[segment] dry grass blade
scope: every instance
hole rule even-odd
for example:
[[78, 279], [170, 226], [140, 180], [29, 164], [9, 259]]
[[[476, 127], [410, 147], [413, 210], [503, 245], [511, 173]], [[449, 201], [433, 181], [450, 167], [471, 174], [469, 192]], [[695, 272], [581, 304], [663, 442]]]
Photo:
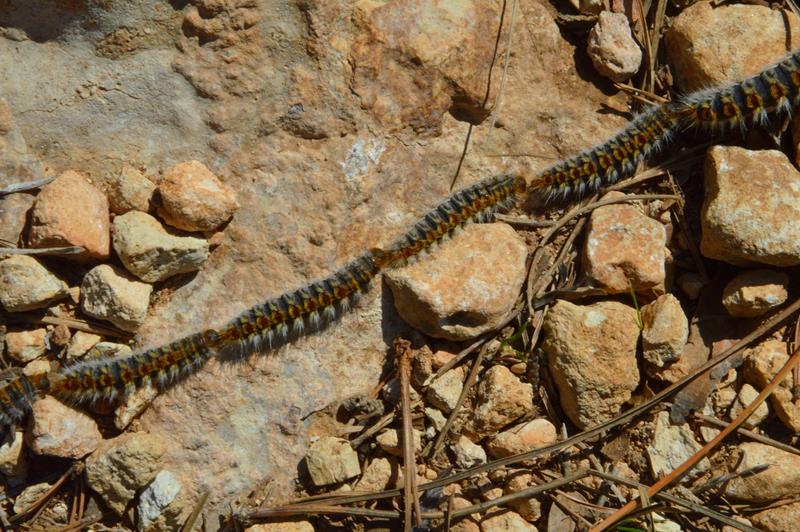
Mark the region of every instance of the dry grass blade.
[[[714, 438], [669, 474], [660, 479], [654, 485], [647, 489], [646, 493], [650, 498], [681, 478], [703, 458], [739, 426], [746, 421], [755, 410], [791, 372], [800, 361], [800, 349], [794, 351], [791, 357], [771, 381], [748, 406], [744, 408], [740, 414]], [[606, 530], [625, 517], [636, 508], [640, 501], [634, 500], [625, 505], [616, 512], [591, 529], [594, 532]]]
[[[739, 434], [755, 441], [769, 445], [786, 452], [800, 456], [800, 449], [796, 448], [755, 432], [740, 427], [736, 429]], [[699, 413], [695, 413], [694, 416], [697, 420], [723, 429], [729, 424], [713, 417], [704, 415]]]
[[201, 512], [207, 501], [211, 491], [205, 491], [201, 496], [196, 504], [193, 509], [191, 514], [187, 518], [180, 530], [183, 532], [191, 532]]
[[5, 314], [0, 311], [0, 318], [8, 321], [17, 320], [29, 323], [33, 323], [51, 325], [64, 325], [71, 329], [87, 332], [100, 335], [124, 339], [129, 339], [133, 337], [132, 333], [115, 328], [98, 325], [84, 320], [52, 316], [46, 316], [35, 314], [21, 313]]
[[54, 175], [49, 177], [42, 178], [35, 180], [13, 184], [1, 189], [0, 190], [0, 196], [20, 192], [26, 191], [38, 188], [49, 183], [55, 179]]
[[38, 498], [27, 507], [10, 518], [11, 523], [19, 523], [31, 515], [37, 513], [44, 508], [45, 503], [53, 496], [67, 479], [82, 472], [84, 465], [80, 462], [76, 462], [65, 472], [61, 476], [53, 485]]
[[411, 411], [410, 380], [413, 352], [410, 341], [398, 338], [394, 343], [395, 356], [398, 363], [398, 369], [400, 380], [401, 403], [402, 445], [404, 472], [404, 531], [410, 532], [413, 522], [416, 527], [421, 527], [420, 509], [416, 478], [416, 452], [413, 434]]
[[70, 255], [83, 253], [85, 248], [78, 246], [68, 246], [64, 247], [36, 248], [0, 247], [0, 256], [5, 255]]

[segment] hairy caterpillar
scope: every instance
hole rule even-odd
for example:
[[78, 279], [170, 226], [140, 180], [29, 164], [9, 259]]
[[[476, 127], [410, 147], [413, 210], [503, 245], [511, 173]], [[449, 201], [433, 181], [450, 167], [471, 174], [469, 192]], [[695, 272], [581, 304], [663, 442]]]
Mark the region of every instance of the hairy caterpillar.
[[147, 384], [152, 383], [163, 389], [200, 368], [214, 353], [220, 342], [219, 334], [213, 330], [209, 330], [194, 334], [160, 347], [130, 354], [84, 360], [63, 369], [51, 377], [46, 391], [68, 403], [83, 403], [102, 399], [111, 401], [120, 395], [126, 395]]
[[796, 51], [771, 67], [756, 75], [734, 84], [702, 90], [687, 96], [680, 101], [677, 113], [685, 128], [697, 128], [715, 134], [722, 134], [738, 129], [743, 133], [751, 126], [767, 126], [770, 117], [788, 116], [800, 102], [800, 51]]
[[271, 299], [244, 312], [222, 329], [219, 334], [221, 352], [225, 355], [250, 353], [273, 349], [303, 335], [318, 332], [337, 319], [355, 303], [386, 264], [387, 254], [379, 249], [372, 249], [327, 278], [313, 282], [306, 286]]
[[0, 389], [0, 426], [9, 426], [22, 421], [31, 410], [32, 404], [44, 390], [48, 389], [49, 382], [45, 374], [39, 374], [29, 377], [19, 372], [8, 379]]
[[401, 266], [450, 235], [456, 229], [472, 222], [490, 221], [493, 213], [497, 211], [507, 210], [515, 201], [518, 194], [522, 194], [526, 188], [526, 182], [521, 176], [503, 175], [490, 178], [453, 194], [447, 199], [429, 212], [404, 235], [390, 245], [388, 252], [387, 267]]
[[543, 171], [534, 179], [533, 190], [543, 193], [545, 202], [564, 202], [583, 197], [588, 193], [596, 191], [603, 185], [611, 184], [634, 173], [638, 163], [654, 154], [670, 141], [678, 123], [674, 104], [665, 104], [650, 109], [635, 117], [626, 128], [604, 143], [563, 161]]

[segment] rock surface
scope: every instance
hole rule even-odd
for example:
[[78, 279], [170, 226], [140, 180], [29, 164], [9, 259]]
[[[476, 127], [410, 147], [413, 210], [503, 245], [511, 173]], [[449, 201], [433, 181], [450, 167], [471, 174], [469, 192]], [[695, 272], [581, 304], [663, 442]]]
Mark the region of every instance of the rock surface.
[[431, 405], [446, 413], [450, 413], [455, 407], [459, 397], [463, 389], [463, 385], [466, 375], [463, 367], [460, 366], [448, 371], [438, 378], [431, 382], [427, 391], [426, 396]]
[[107, 506], [120, 516], [140, 490], [154, 479], [160, 469], [160, 460], [166, 452], [167, 443], [158, 436], [140, 432], [125, 433], [112, 439], [104, 440], [86, 462], [86, 478], [89, 485], [103, 500]]
[[524, 383], [504, 366], [494, 365], [483, 376], [477, 390], [475, 410], [466, 427], [475, 437], [475, 441], [493, 433], [517, 420], [533, 413], [533, 390], [531, 384]]
[[361, 477], [355, 485], [356, 490], [373, 491], [379, 491], [395, 487], [398, 483], [402, 475], [396, 462], [384, 457], [377, 457], [370, 461], [370, 463], [365, 467]]
[[783, 497], [792, 497], [800, 494], [800, 457], [774, 447], [754, 442], [745, 442], [738, 447], [744, 455], [736, 471], [746, 470], [761, 465], [771, 466], [764, 470], [751, 475], [736, 477], [725, 486], [724, 494], [734, 500], [752, 503], [763, 503], [779, 499]]
[[175, 275], [198, 270], [208, 257], [209, 245], [206, 240], [192, 237], [182, 237], [169, 234], [155, 218], [143, 212], [133, 211], [115, 218], [113, 225], [114, 229], [113, 244], [114, 249], [128, 271], [144, 281], [152, 283], [162, 281]]
[[739, 265], [757, 263], [778, 266], [800, 265], [800, 174], [783, 153], [774, 150], [752, 151], [737, 147], [714, 146], [708, 151], [704, 171], [706, 193], [701, 214], [702, 233], [701, 252], [707, 257]]
[[311, 445], [306, 456], [306, 464], [313, 483], [317, 486], [323, 486], [345, 481], [360, 474], [361, 470], [357, 455], [347, 440], [333, 437], [322, 437]]
[[[671, 425], [669, 412], [660, 412], [656, 417], [652, 441], [646, 450], [650, 461], [651, 469], [655, 478], [660, 478], [670, 473], [703, 447], [696, 441], [693, 433], [688, 424], [677, 426]], [[704, 457], [694, 468], [691, 474], [696, 475], [708, 470], [711, 464], [708, 458]]]
[[[746, 383], [742, 386], [735, 400], [730, 409], [729, 416], [731, 420], [735, 419], [739, 414], [757, 398], [758, 392], [754, 387]], [[762, 402], [755, 410], [746, 421], [744, 425], [750, 428], [757, 426], [768, 417], [769, 413], [768, 403]]]
[[31, 256], [19, 255], [0, 261], [0, 302], [7, 311], [12, 312], [26, 311], [46, 307], [51, 303], [68, 295], [68, 285], [51, 273], [38, 261]]
[[34, 403], [28, 429], [26, 433], [26, 440], [33, 452], [37, 454], [53, 456], [77, 460], [95, 451], [103, 439], [95, 421], [86, 415], [64, 405], [54, 398], [48, 396]]
[[491, 456], [495, 458], [501, 458], [522, 453], [557, 442], [556, 428], [547, 420], [543, 418], [538, 418], [499, 433], [487, 440], [487, 448]]
[[623, 13], [613, 13], [609, 11], [602, 11], [599, 16], [597, 21], [590, 31], [587, 50], [594, 66], [599, 73], [613, 81], [622, 82], [627, 80], [637, 72], [641, 64], [642, 58], [642, 50], [632, 36], [627, 16]]
[[732, 317], [755, 317], [763, 315], [769, 311], [783, 304], [788, 298], [789, 277], [786, 273], [779, 271], [762, 269], [742, 273], [733, 278], [723, 289], [723, 304]]
[[608, 420], [617, 415], [622, 404], [626, 402], [639, 384], [639, 373], [636, 360], [636, 351], [639, 333], [634, 309], [620, 303], [607, 301], [581, 307], [565, 301], [557, 301], [546, 315], [543, 325], [543, 331], [546, 336], [542, 346], [547, 356], [548, 364], [558, 390], [561, 404], [566, 414], [579, 428], [584, 429]]
[[[147, 487], [140, 493], [137, 508], [138, 526], [142, 529], [146, 529], [154, 523], [156, 519], [163, 515], [182, 488], [176, 476], [169, 471], [161, 470]], [[172, 528], [180, 526], [179, 516], [180, 512], [172, 512], [172, 515], [163, 522]]]
[[31, 225], [28, 241], [30, 247], [82, 246], [86, 251], [78, 255], [69, 255], [70, 258], [90, 260], [108, 258], [110, 249], [109, 210], [107, 197], [83, 175], [73, 171], [66, 171], [42, 188], [36, 199], [31, 216]]
[[643, 356], [645, 360], [659, 368], [680, 358], [689, 336], [689, 327], [688, 320], [678, 300], [671, 294], [665, 294], [660, 296], [654, 301], [642, 307], [641, 314], [643, 324], [642, 339]]
[[716, 6], [710, 1], [700, 1], [684, 10], [679, 14], [665, 34], [666, 49], [670, 65], [674, 68], [679, 86], [685, 93], [756, 74], [768, 65], [781, 59], [789, 49], [793, 50], [800, 46], [800, 22], [794, 14], [788, 12], [785, 16], [764, 5], [751, 5], [739, 4]]
[[[383, 451], [391, 455], [401, 457], [403, 454], [402, 438], [399, 429], [387, 429], [378, 434], [376, 438], [376, 442]], [[412, 433], [415, 449], [421, 449], [421, 433], [417, 430], [413, 428]]]
[[463, 434], [450, 446], [455, 456], [455, 463], [460, 469], [465, 469], [477, 466], [486, 463], [487, 457], [485, 450], [481, 446], [474, 443]]
[[[768, 340], [747, 351], [744, 369], [744, 377], [756, 390], [760, 390], [769, 384], [779, 371], [789, 360], [785, 343], [779, 340]], [[794, 395], [792, 391], [793, 381], [791, 376], [783, 380], [770, 396], [769, 400], [775, 413], [787, 428], [793, 432], [800, 432], [800, 405], [794, 399]]]
[[108, 265], [104, 264], [94, 268], [85, 275], [81, 287], [81, 309], [90, 316], [109, 321], [121, 329], [128, 331], [135, 331], [140, 327], [146, 318], [152, 286], [132, 279], [123, 272]]
[[514, 230], [505, 224], [474, 224], [466, 228], [441, 245], [433, 257], [423, 258], [415, 263], [389, 273], [386, 278], [394, 296], [397, 311], [410, 325], [431, 336], [453, 340], [467, 340], [497, 327], [505, 320], [512, 309], [525, 277], [525, 263], [528, 248]]
[[[595, 209], [590, 216], [583, 251], [585, 274], [594, 285], [603, 288], [608, 294], [627, 293], [632, 287], [638, 291], [662, 287], [665, 279], [666, 231], [662, 224], [644, 215], [635, 206], [623, 204], [612, 204]], [[623, 194], [614, 192], [603, 197], [623, 197]]]
[[234, 193], [227, 187], [201, 162], [194, 160], [178, 164], [166, 170], [158, 186], [162, 205], [159, 209], [160, 216], [170, 225], [186, 231], [211, 231], [230, 219], [238, 206]]
[[20, 431], [15, 431], [12, 438], [0, 447], [0, 472], [8, 484], [12, 486], [18, 486], [24, 483], [28, 470], [28, 464], [23, 451], [24, 439], [24, 434]]
[[480, 526], [481, 531], [537, 532], [537, 528], [533, 525], [529, 523], [518, 514], [512, 511], [504, 510], [506, 511], [496, 511], [488, 513], [481, 521]]
[[35, 201], [35, 196], [25, 193], [14, 193], [0, 197], [0, 239], [17, 246], [22, 242], [23, 233], [27, 220], [27, 216]]
[[43, 328], [17, 332], [10, 332], [5, 335], [6, 350], [10, 357], [20, 362], [29, 362], [43, 355], [47, 350], [46, 341], [47, 331]]
[[800, 502], [794, 502], [765, 510], [749, 516], [753, 526], [761, 530], [789, 532], [795, 529], [800, 518]]

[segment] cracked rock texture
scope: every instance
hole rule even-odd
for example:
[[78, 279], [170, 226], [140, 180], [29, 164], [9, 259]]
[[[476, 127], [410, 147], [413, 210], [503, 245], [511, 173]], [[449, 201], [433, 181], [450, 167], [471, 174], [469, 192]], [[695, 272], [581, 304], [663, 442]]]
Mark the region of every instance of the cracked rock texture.
[[[192, 332], [221, 325], [250, 306], [329, 273], [369, 247], [386, 245], [447, 196], [470, 121], [476, 149], [470, 149], [455, 186], [460, 189], [492, 174], [510, 171], [536, 172], [554, 159], [600, 142], [625, 123], [626, 95], [608, 96], [575, 71], [575, 49], [563, 39], [549, 7], [534, 0], [519, 2], [514, 53], [510, 62], [498, 121], [487, 139], [498, 83], [485, 95], [501, 1], [400, 0], [396, 2], [286, 2], [279, 0], [132, 0], [128, 2], [21, 2], [0, 13], [0, 152], [0, 186], [70, 170], [82, 173], [100, 190], [110, 191], [126, 164], [156, 181], [170, 166], [197, 159], [236, 195], [239, 206], [230, 222], [213, 236], [215, 247], [196, 275], [157, 291], [139, 333], [139, 347], [154, 347]], [[391, 294], [377, 282], [357, 310], [324, 334], [285, 348], [279, 356], [255, 357], [250, 364], [211, 364], [154, 400], [135, 422], [137, 430], [165, 437], [171, 444], [161, 461], [182, 486], [170, 506], [192, 508], [204, 491], [211, 492], [202, 517], [210, 524], [268, 479], [275, 503], [292, 495], [298, 466], [308, 445], [308, 413], [344, 398], [368, 392], [378, 382], [393, 338], [411, 333], [395, 312]], [[170, 529], [166, 511], [151, 522], [153, 529]], [[536, 153], [543, 157], [498, 157], [517, 153]], [[493, 80], [499, 79], [503, 61], [496, 62]], [[505, 28], [498, 57], [504, 54]]]

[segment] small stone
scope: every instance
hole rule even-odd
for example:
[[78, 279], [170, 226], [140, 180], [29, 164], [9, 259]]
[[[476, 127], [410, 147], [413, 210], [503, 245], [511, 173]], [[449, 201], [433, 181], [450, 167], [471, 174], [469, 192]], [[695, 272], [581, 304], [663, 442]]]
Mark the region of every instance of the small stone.
[[66, 406], [51, 396], [47, 396], [34, 403], [28, 429], [26, 433], [26, 440], [34, 454], [53, 456], [77, 460], [95, 451], [103, 439], [94, 420], [84, 414]]
[[487, 459], [486, 453], [482, 447], [474, 443], [464, 435], [461, 435], [456, 442], [450, 446], [455, 456], [455, 462], [458, 467], [462, 469], [466, 469], [486, 463]]
[[111, 439], [102, 441], [96, 451], [86, 460], [86, 478], [89, 485], [104, 501], [106, 505], [119, 515], [123, 515], [126, 508], [140, 490], [154, 479], [161, 468], [160, 462], [167, 449], [166, 442], [158, 436], [142, 432], [126, 433]]
[[82, 302], [81, 309], [89, 316], [109, 321], [121, 329], [128, 331], [134, 331], [140, 327], [146, 318], [152, 286], [132, 279], [122, 271], [106, 264], [102, 264], [92, 269], [85, 275], [81, 286]]
[[114, 411], [114, 425], [118, 430], [123, 431], [131, 422], [135, 418], [145, 410], [155, 398], [158, 394], [158, 389], [149, 382], [147, 385], [139, 388], [135, 391], [124, 398], [123, 403], [118, 406]]
[[549, 445], [557, 441], [557, 432], [555, 426], [546, 419], [538, 418], [499, 433], [488, 440], [487, 447], [490, 455], [494, 458], [501, 458], [526, 452], [531, 450]]
[[[147, 529], [162, 515], [181, 490], [181, 484], [178, 478], [168, 470], [161, 470], [149, 485], [144, 489], [139, 497], [137, 509], [138, 525], [141, 530]], [[164, 523], [174, 529], [180, 527], [177, 514]], [[179, 514], [181, 512], [172, 512]]]
[[309, 521], [290, 521], [288, 522], [277, 522], [258, 524], [247, 528], [244, 532], [314, 532], [315, 530], [314, 526]]
[[67, 345], [66, 356], [67, 360], [72, 360], [80, 357], [84, 355], [96, 344], [102, 340], [101, 336], [95, 334], [82, 331], [77, 331], [72, 337]]
[[455, 354], [447, 351], [439, 350], [435, 352], [434, 351], [431, 363], [432, 363], [432, 368], [438, 371], [442, 367], [451, 362], [456, 356]]
[[10, 485], [17, 486], [24, 484], [28, 469], [28, 465], [23, 450], [24, 434], [20, 431], [13, 432], [13, 440], [5, 443], [0, 447], [0, 471]]
[[520, 515], [512, 511], [507, 511], [501, 510], [488, 513], [481, 521], [480, 527], [483, 532], [536, 532], [537, 528], [533, 525], [529, 523]]
[[7, 354], [12, 358], [20, 362], [29, 362], [43, 355], [46, 351], [46, 341], [47, 331], [43, 328], [30, 331], [14, 332], [8, 332], [5, 336]]
[[791, 503], [768, 509], [749, 516], [752, 525], [758, 529], [763, 530], [779, 532], [789, 532], [796, 530], [798, 522], [800, 522], [800, 501]]
[[147, 212], [150, 208], [153, 195], [156, 187], [140, 170], [129, 165], [124, 165], [121, 171], [108, 179], [108, 196], [111, 212], [118, 215], [124, 214], [130, 211], [138, 211]]
[[230, 219], [238, 206], [234, 193], [227, 187], [206, 167], [198, 161], [193, 160], [175, 165], [166, 171], [158, 187], [162, 202], [158, 212], [167, 224], [186, 231], [211, 231]]
[[[376, 438], [376, 442], [385, 453], [392, 455], [402, 457], [403, 453], [400, 432], [396, 429], [387, 429], [378, 434]], [[421, 432], [413, 428], [412, 432], [414, 441], [414, 446], [417, 451], [421, 450]]]
[[334, 437], [322, 437], [311, 445], [306, 455], [306, 464], [313, 483], [317, 486], [323, 486], [344, 481], [359, 475], [361, 471], [357, 453], [352, 448], [347, 440]]
[[82, 246], [87, 251], [78, 255], [66, 255], [71, 258], [87, 260], [108, 258], [110, 249], [109, 212], [108, 201], [105, 195], [92, 184], [82, 175], [74, 171], [66, 171], [51, 182], [41, 188], [32, 211], [29, 245], [35, 248], [69, 246]]
[[752, 151], [737, 147], [714, 146], [708, 151], [704, 169], [706, 195], [701, 214], [702, 235], [700, 248], [704, 256], [738, 265], [757, 263], [778, 266], [791, 266], [800, 264], [800, 174], [783, 153], [775, 150]]
[[13, 508], [16, 515], [26, 510], [39, 500], [44, 493], [51, 489], [52, 485], [45, 482], [29, 485], [16, 497]]
[[412, 326], [430, 336], [459, 341], [471, 339], [500, 326], [510, 313], [526, 275], [527, 246], [520, 236], [506, 223], [472, 224], [441, 244], [433, 258], [422, 258], [407, 266], [390, 271], [385, 278], [393, 294], [396, 308], [401, 317]]
[[23, 369], [23, 374], [29, 377], [31, 376], [49, 373], [51, 369], [51, 365], [49, 360], [44, 359], [38, 359], [27, 363]]
[[640, 379], [636, 354], [639, 335], [635, 309], [617, 302], [607, 301], [581, 306], [559, 299], [545, 316], [543, 327], [545, 337], [543, 349], [547, 355], [549, 367], [559, 393], [561, 405], [567, 415], [579, 428], [584, 429], [611, 419], [618, 414], [622, 405], [629, 400]]
[[678, 13], [665, 35], [666, 50], [669, 63], [674, 70], [678, 84], [684, 93], [719, 85], [729, 81], [742, 79], [755, 74], [785, 56], [787, 49], [793, 50], [800, 46], [798, 18], [792, 13], [783, 14], [773, 10], [767, 5], [743, 4], [715, 5], [711, 2], [697, 2]]
[[[758, 390], [766, 387], [789, 360], [789, 356], [786, 351], [786, 344], [779, 340], [768, 340], [747, 351], [744, 367], [744, 378]], [[793, 379], [790, 375], [786, 377], [769, 397], [770, 403], [776, 415], [787, 428], [793, 432], [800, 432], [800, 403], [796, 402], [792, 391]]]
[[425, 416], [430, 422], [431, 426], [434, 430], [435, 434], [439, 432], [444, 428], [446, 422], [446, 418], [443, 413], [439, 410], [434, 408], [426, 407], [424, 413], [425, 411]]
[[121, 355], [128, 355], [132, 353], [132, 350], [130, 346], [113, 342], [97, 342], [90, 350], [87, 356], [94, 358], [106, 358]]
[[688, 340], [689, 330], [688, 320], [677, 298], [670, 294], [663, 294], [651, 303], [643, 307], [641, 312], [643, 325], [642, 336], [643, 358], [659, 368], [670, 362], [677, 360], [681, 355]]
[[602, 11], [599, 15], [597, 22], [590, 31], [587, 51], [592, 60], [595, 69], [602, 75], [614, 81], [621, 82], [626, 81], [638, 71], [642, 60], [642, 51], [632, 36], [627, 16], [623, 13], [613, 13], [609, 11]]
[[[742, 387], [733, 404], [730, 411], [729, 416], [731, 420], [735, 419], [746, 407], [756, 399], [758, 395], [758, 391], [749, 384], [745, 383]], [[769, 409], [766, 402], [762, 402], [749, 417], [744, 424], [747, 428], [752, 428], [757, 426], [769, 416]]]
[[457, 367], [448, 371], [438, 378], [432, 381], [427, 391], [426, 396], [430, 404], [446, 413], [450, 413], [455, 407], [459, 397], [463, 389], [463, 383], [465, 376], [465, 372], [463, 367]]
[[116, 217], [113, 224], [114, 228], [113, 247], [128, 271], [147, 282], [158, 282], [178, 274], [196, 271], [208, 259], [209, 245], [206, 240], [192, 237], [182, 237], [169, 234], [157, 219], [143, 212], [133, 211], [126, 214]]
[[762, 269], [742, 273], [733, 278], [724, 288], [722, 303], [732, 317], [758, 317], [783, 304], [788, 297], [789, 276], [784, 272]]
[[0, 197], [0, 240], [8, 242], [14, 245], [19, 245], [22, 240], [22, 235], [27, 221], [28, 213], [32, 207], [35, 201], [35, 196], [25, 193], [14, 193]]
[[[395, 405], [399, 404], [401, 399], [400, 386], [400, 381], [399, 377], [394, 377], [385, 384], [381, 390], [381, 394], [384, 400], [390, 404]], [[413, 386], [409, 388], [409, 396], [412, 403], [421, 399], [420, 395]]]
[[59, 347], [64, 347], [68, 344], [70, 340], [72, 335], [70, 329], [65, 325], [61, 324], [56, 326], [53, 330], [50, 335], [50, 341], [54, 346]]
[[401, 478], [398, 464], [385, 457], [373, 458], [365, 468], [361, 477], [356, 484], [354, 488], [364, 491], [380, 491], [395, 487]]
[[512, 373], [504, 365], [494, 365], [484, 375], [478, 387], [476, 401], [476, 407], [467, 427], [477, 440], [494, 433], [521, 418], [529, 416], [533, 413], [533, 389], [531, 384], [521, 382], [519, 378]]
[[[671, 426], [668, 412], [661, 412], [656, 416], [653, 440], [647, 451], [654, 477], [659, 478], [669, 473], [691, 457], [695, 453], [703, 447], [694, 439], [694, 435], [687, 424], [680, 426]], [[692, 474], [702, 473], [710, 468], [710, 461], [705, 457], [692, 469]]]
[[735, 477], [725, 484], [725, 496], [735, 500], [750, 503], [764, 503], [782, 498], [797, 497], [800, 493], [800, 456], [781, 450], [771, 446], [753, 442], [746, 442], [739, 445], [742, 456], [737, 471], [744, 471], [760, 465], [770, 465], [764, 470], [751, 475]]
[[53, 302], [66, 297], [68, 293], [68, 286], [49, 271], [32, 257], [24, 255], [17, 255], [4, 260], [0, 261], [0, 302], [7, 311], [12, 312], [26, 311], [46, 307]]
[[[519, 499], [508, 503], [509, 506], [529, 522], [535, 522], [541, 518], [541, 502], [535, 498]], [[506, 495], [516, 493], [533, 486], [537, 485], [538, 483], [533, 475], [529, 473], [515, 473], [508, 481], [504, 490]]]
[[[586, 276], [594, 286], [601, 287], [609, 294], [628, 293], [633, 285], [635, 291], [649, 290], [655, 288], [663, 288], [665, 279], [666, 241], [666, 230], [662, 224], [644, 215], [635, 206], [623, 204], [612, 204], [595, 209], [589, 219], [583, 252]], [[614, 192], [607, 194], [604, 198], [624, 197], [623, 193]]]

